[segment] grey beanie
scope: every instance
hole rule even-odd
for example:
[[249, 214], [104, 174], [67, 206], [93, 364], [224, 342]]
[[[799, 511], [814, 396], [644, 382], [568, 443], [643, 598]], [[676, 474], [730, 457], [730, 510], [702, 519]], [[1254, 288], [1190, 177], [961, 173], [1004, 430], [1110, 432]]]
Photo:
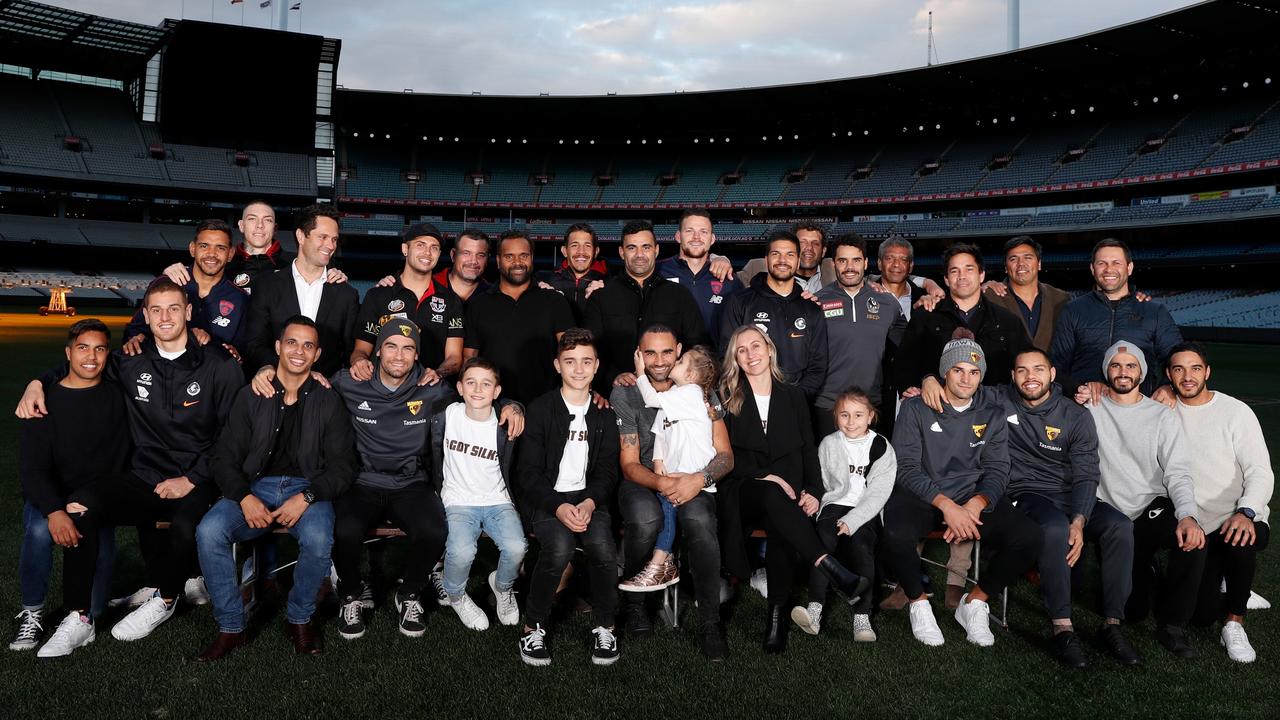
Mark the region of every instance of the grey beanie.
[[953, 367], [962, 362], [969, 363], [977, 366], [982, 376], [985, 377], [987, 370], [987, 363], [983, 349], [977, 342], [971, 339], [957, 339], [949, 342], [944, 346], [939, 363], [939, 376], [944, 376]]
[[393, 317], [383, 323], [379, 331], [377, 341], [377, 351], [380, 349], [385, 340], [393, 336], [401, 336], [409, 338], [414, 342], [415, 348], [421, 349], [420, 332], [418, 326], [410, 320]]
[[1125, 353], [1132, 355], [1136, 358], [1142, 374], [1138, 381], [1139, 383], [1148, 376], [1148, 365], [1143, 351], [1134, 343], [1123, 339], [1118, 341], [1105, 351], [1102, 366], [1103, 378], [1107, 377], [1107, 371], [1112, 359], [1118, 354]]

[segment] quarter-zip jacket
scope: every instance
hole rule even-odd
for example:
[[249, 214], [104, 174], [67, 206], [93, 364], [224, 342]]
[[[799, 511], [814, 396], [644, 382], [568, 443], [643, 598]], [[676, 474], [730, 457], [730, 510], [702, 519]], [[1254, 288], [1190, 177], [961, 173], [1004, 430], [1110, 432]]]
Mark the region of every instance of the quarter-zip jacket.
[[1004, 407], [991, 388], [980, 386], [968, 409], [960, 413], [944, 402], [942, 413], [933, 412], [918, 396], [904, 401], [895, 425], [893, 442], [898, 462], [897, 484], [906, 488], [929, 504], [939, 493], [962, 505], [978, 493], [986, 498], [989, 509], [1002, 498], [1008, 483], [1010, 468]]
[[[534, 400], [529, 406], [521, 439], [517, 465], [518, 488], [524, 510], [541, 509], [553, 515], [562, 501], [555, 488], [572, 418], [558, 387]], [[617, 485], [619, 449], [617, 419], [612, 409], [598, 409], [594, 403], [588, 403], [586, 418], [588, 455], [586, 469], [586, 497], [593, 499], [597, 507], [606, 508]]]
[[293, 261], [293, 254], [283, 251], [279, 241], [274, 240], [264, 253], [249, 254], [242, 245], [237, 246], [234, 254], [224, 272], [225, 277], [230, 278], [233, 284], [248, 294], [252, 294], [255, 281], [262, 275], [272, 273], [283, 267], [287, 267]]
[[[200, 298], [198, 283], [193, 278], [184, 287], [193, 312], [188, 327], [203, 329], [220, 342], [230, 344], [238, 349], [244, 346], [249, 303], [249, 294], [234, 284], [226, 273], [204, 298]], [[150, 333], [143, 310], [139, 308], [125, 329], [124, 337], [126, 341], [136, 335]]]
[[1171, 349], [1182, 341], [1182, 336], [1168, 309], [1156, 301], [1140, 303], [1130, 294], [1113, 303], [1095, 289], [1068, 302], [1058, 319], [1054, 334], [1051, 353], [1061, 386], [1072, 391], [1080, 384], [1091, 381], [1105, 381], [1102, 362], [1106, 350], [1117, 341], [1125, 340], [1135, 344], [1144, 352], [1148, 368], [1139, 389], [1149, 397], [1165, 380], [1163, 369]]
[[888, 293], [873, 291], [867, 283], [852, 297], [837, 283], [831, 283], [817, 294], [826, 328], [829, 365], [821, 392], [815, 403], [818, 408], [831, 409], [839, 393], [854, 385], [866, 392], [874, 404], [879, 405], [883, 383], [883, 367], [891, 362], [906, 330], [907, 322], [895, 297]]
[[585, 274], [580, 278], [576, 277], [565, 259], [557, 269], [549, 271], [542, 271], [536, 274], [535, 281], [548, 284], [556, 291], [562, 294], [570, 302], [576, 321], [581, 322], [587, 301], [586, 290], [591, 283], [597, 280], [607, 280], [604, 261], [595, 261]]
[[1089, 518], [1096, 500], [1100, 476], [1099, 471], [1098, 437], [1093, 417], [1086, 409], [1062, 395], [1058, 387], [1054, 386], [1049, 397], [1037, 407], [1029, 407], [1011, 383], [1000, 392], [1006, 414], [1009, 459], [1011, 465], [1008, 492], [1014, 499], [1023, 494], [1036, 494], [1048, 499], [1073, 518], [1078, 515]]
[[791, 292], [783, 297], [767, 285], [768, 273], [756, 275], [749, 287], [730, 298], [722, 320], [720, 347], [728, 353], [728, 342], [734, 330], [743, 325], [754, 325], [766, 332], [777, 348], [778, 362], [786, 377], [786, 382], [802, 390], [810, 403], [818, 397], [827, 374], [828, 362], [828, 344], [827, 331], [822, 312], [818, 305], [802, 297], [803, 291], [799, 283], [794, 283]]

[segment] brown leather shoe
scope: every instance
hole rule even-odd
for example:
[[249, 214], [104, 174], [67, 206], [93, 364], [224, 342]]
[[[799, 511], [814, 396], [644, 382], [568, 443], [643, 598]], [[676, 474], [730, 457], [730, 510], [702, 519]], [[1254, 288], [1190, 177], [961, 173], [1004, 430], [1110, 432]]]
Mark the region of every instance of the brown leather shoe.
[[323, 646], [322, 637], [313, 622], [300, 625], [285, 621], [285, 633], [292, 640], [297, 655], [316, 655], [323, 653]]
[[220, 660], [245, 644], [245, 636], [243, 632], [237, 633], [219, 632], [212, 644], [194, 658], [194, 662], [205, 663]]
[[891, 594], [883, 599], [880, 603], [879, 608], [886, 610], [900, 610], [905, 608], [909, 601], [900, 585], [895, 587]]
[[965, 588], [957, 585], [947, 584], [945, 594], [945, 607], [950, 610], [954, 610], [959, 607], [962, 598], [965, 593]]

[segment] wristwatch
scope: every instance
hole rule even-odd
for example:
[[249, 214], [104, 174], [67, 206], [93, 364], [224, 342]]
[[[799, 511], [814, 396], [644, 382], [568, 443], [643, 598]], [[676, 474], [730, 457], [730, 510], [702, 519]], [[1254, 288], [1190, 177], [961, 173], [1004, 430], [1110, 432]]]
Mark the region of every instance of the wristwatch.
[[704, 489], [712, 488], [716, 483], [715, 479], [710, 470], [704, 469], [702, 473], [704, 478], [703, 485]]
[[301, 492], [303, 500], [309, 505], [312, 504], [316, 501], [316, 498], [312, 491], [308, 488]]
[[1256, 514], [1254, 510], [1250, 508], [1246, 507], [1237, 508], [1236, 512], [1244, 516], [1251, 521], [1255, 520]]

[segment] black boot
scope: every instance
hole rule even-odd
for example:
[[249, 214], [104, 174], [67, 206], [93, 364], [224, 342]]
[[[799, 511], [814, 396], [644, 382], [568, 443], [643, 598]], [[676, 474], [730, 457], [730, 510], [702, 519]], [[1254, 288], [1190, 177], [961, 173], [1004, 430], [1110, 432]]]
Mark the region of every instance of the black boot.
[[763, 646], [765, 654], [780, 654], [785, 652], [789, 628], [788, 613], [785, 605], [769, 605]]
[[846, 568], [829, 553], [819, 562], [818, 567], [828, 579], [833, 587], [847, 599], [848, 604], [854, 605], [862, 595], [869, 591], [871, 583], [869, 579], [856, 574]]

